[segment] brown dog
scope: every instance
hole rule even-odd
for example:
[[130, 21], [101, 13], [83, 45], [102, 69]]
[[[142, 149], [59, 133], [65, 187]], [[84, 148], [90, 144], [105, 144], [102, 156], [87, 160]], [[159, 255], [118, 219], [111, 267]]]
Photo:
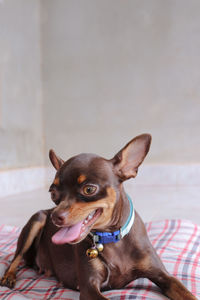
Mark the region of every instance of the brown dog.
[[53, 275], [68, 288], [80, 290], [80, 299], [85, 300], [107, 299], [102, 295], [101, 290], [122, 288], [132, 280], [142, 277], [147, 278], [159, 286], [164, 295], [174, 300], [192, 300], [196, 299], [178, 280], [169, 275], [149, 241], [143, 222], [133, 207], [132, 202], [123, 189], [123, 181], [136, 176], [139, 166], [144, 159], [149, 149], [152, 137], [146, 133], [133, 139], [112, 159], [108, 160], [92, 154], [80, 154], [64, 162], [50, 149], [50, 160], [57, 171], [54, 182], [50, 187], [51, 196], [56, 205], [54, 209], [39, 212], [32, 216], [22, 231], [18, 241], [17, 249], [12, 263], [1, 280], [0, 284], [12, 288], [16, 280], [16, 269], [23, 257], [27, 265], [36, 266], [42, 272]]

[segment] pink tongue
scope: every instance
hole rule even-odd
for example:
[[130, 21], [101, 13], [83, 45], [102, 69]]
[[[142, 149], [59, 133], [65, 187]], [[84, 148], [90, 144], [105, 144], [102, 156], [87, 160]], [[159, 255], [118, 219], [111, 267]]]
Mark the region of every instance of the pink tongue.
[[56, 233], [52, 236], [52, 242], [56, 244], [63, 244], [71, 242], [75, 240], [79, 237], [81, 229], [81, 224], [82, 226], [83, 221], [80, 222], [72, 226], [68, 227], [64, 227], [62, 228]]

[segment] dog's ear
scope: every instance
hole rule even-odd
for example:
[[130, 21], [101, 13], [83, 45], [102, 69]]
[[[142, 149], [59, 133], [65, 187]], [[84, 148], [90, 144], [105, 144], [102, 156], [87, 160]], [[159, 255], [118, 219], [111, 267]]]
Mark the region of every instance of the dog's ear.
[[143, 161], [149, 150], [151, 142], [151, 135], [149, 134], [143, 134], [138, 136], [133, 139], [122, 149], [116, 154], [112, 160], [111, 160], [114, 166], [116, 174], [119, 176], [122, 181], [128, 179], [137, 175], [138, 168], [139, 166]]
[[61, 169], [59, 168], [63, 165], [64, 161], [59, 157], [55, 154], [54, 150], [50, 149], [49, 152], [49, 157], [52, 164], [55, 168], [56, 170]]

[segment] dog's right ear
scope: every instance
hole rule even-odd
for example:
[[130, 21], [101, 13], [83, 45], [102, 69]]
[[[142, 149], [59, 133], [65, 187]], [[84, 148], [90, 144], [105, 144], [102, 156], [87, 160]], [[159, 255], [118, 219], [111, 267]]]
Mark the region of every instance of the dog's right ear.
[[134, 178], [137, 174], [138, 168], [143, 161], [149, 150], [151, 142], [151, 135], [149, 134], [143, 134], [138, 136], [133, 139], [122, 149], [117, 153], [111, 161], [113, 164], [116, 175], [123, 181], [128, 179], [132, 177]]
[[52, 164], [56, 170], [61, 169], [59, 168], [63, 165], [64, 161], [59, 157], [58, 157], [54, 151], [55, 150], [50, 149], [49, 152], [49, 157]]

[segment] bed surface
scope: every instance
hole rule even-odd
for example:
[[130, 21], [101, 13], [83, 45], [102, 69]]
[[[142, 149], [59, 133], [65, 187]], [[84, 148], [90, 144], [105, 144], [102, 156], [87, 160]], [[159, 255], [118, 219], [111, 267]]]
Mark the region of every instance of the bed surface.
[[[160, 256], [168, 271], [175, 276], [200, 300], [200, 225], [195, 225], [189, 221], [179, 220], [166, 220], [164, 221], [147, 223], [146, 226], [150, 240]], [[4, 300], [17, 299], [58, 299], [79, 300], [79, 293], [68, 289], [60, 287], [55, 278], [48, 278], [43, 275], [39, 275], [33, 270], [26, 267], [21, 262], [17, 275], [17, 280], [15, 289], [11, 290], [5, 287], [0, 287], [0, 299]], [[138, 279], [131, 283], [122, 290], [112, 290], [104, 293], [108, 298], [117, 300], [138, 299], [143, 300], [168, 299], [161, 294], [159, 289], [147, 279]], [[19, 228], [11, 226], [2, 225], [0, 228], [0, 278], [12, 260], [20, 230]]]

